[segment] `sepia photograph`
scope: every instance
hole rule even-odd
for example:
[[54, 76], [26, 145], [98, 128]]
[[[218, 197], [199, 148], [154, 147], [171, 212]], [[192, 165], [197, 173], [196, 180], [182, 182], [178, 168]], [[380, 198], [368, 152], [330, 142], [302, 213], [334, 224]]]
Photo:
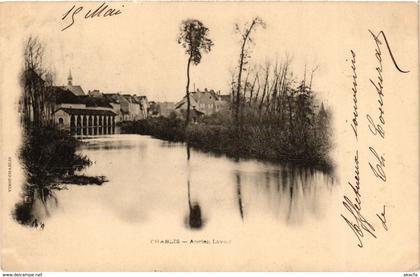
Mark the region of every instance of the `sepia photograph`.
[[2, 166], [1, 216], [2, 226], [1, 267], [6, 271], [307, 271], [416, 271], [419, 267], [419, 237], [418, 136], [419, 132], [418, 69], [418, 15], [416, 3], [200, 2], [22, 2], [0, 4], [0, 51]]

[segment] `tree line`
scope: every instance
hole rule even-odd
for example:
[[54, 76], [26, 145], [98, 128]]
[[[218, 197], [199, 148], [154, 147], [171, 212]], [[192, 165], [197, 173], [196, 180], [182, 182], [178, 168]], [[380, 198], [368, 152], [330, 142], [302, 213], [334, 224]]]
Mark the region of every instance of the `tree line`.
[[21, 117], [21, 121], [25, 127], [29, 127], [33, 126], [37, 127], [44, 126], [50, 126], [53, 122], [53, 111], [55, 103], [52, 88], [54, 73], [45, 66], [45, 61], [44, 57], [45, 47], [37, 37], [31, 36], [26, 40], [23, 54], [24, 60], [23, 70], [21, 74], [21, 84], [23, 88], [23, 92], [21, 96], [19, 105]]
[[[243, 25], [235, 24], [235, 31], [240, 37], [239, 56], [236, 68], [231, 77], [231, 88], [230, 115], [214, 116], [222, 119], [223, 125], [234, 130], [233, 134], [237, 138], [233, 143], [238, 146], [238, 152], [249, 151], [250, 145], [264, 144], [268, 148], [276, 149], [278, 155], [283, 156], [285, 160], [294, 160], [300, 163], [311, 164], [322, 163], [324, 168], [330, 168], [331, 164], [328, 157], [328, 152], [331, 147], [331, 113], [317, 97], [312, 87], [317, 66], [307, 72], [305, 65], [304, 76], [301, 80], [295, 77], [291, 68], [291, 59], [287, 57], [280, 61], [274, 61], [269, 60], [264, 64], [257, 64], [252, 62], [252, 53], [253, 47], [257, 47], [254, 35], [257, 30], [266, 28], [266, 24], [260, 17], [256, 17]], [[190, 119], [189, 87], [190, 79], [189, 73], [191, 60], [195, 66], [200, 63], [203, 54], [210, 52], [214, 45], [209, 36], [209, 29], [200, 21], [190, 19], [182, 22], [178, 41], [186, 50], [188, 57], [186, 94], [187, 100], [187, 113], [185, 125], [188, 126]], [[206, 118], [201, 120], [211, 124], [211, 119]], [[248, 142], [242, 145], [246, 134]]]
[[19, 107], [23, 132], [22, 144], [20, 148], [19, 155], [25, 175], [25, 180], [22, 186], [21, 200], [15, 204], [12, 214], [13, 218], [20, 224], [43, 229], [45, 218], [49, 216], [51, 209], [57, 205], [56, 191], [66, 189], [68, 184], [79, 185], [102, 185], [106, 180], [104, 176], [88, 176], [80, 174], [81, 170], [91, 164], [89, 158], [76, 152], [80, 142], [67, 131], [56, 129], [53, 123], [53, 111], [55, 103], [53, 87], [53, 73], [45, 67], [44, 56], [45, 48], [38, 38], [31, 36], [26, 40], [24, 47], [21, 80], [22, 91], [19, 103]]

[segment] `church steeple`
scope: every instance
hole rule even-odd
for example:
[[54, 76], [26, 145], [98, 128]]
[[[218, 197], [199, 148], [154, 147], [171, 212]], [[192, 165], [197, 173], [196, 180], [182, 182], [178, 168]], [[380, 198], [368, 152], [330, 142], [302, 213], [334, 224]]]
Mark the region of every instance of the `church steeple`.
[[68, 81], [68, 85], [71, 86], [72, 86], [72, 80], [71, 69], [69, 70]]

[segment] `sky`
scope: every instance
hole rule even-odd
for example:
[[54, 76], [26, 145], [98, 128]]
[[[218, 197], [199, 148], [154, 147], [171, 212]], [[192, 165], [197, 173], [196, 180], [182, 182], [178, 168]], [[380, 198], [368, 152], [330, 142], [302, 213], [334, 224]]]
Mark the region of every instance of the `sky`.
[[[132, 3], [110, 2], [106, 4], [110, 7], [121, 10], [121, 14], [109, 17], [84, 18], [85, 13], [100, 6], [101, 2], [77, 3], [66, 2], [43, 5], [41, 9], [33, 3], [22, 4], [14, 20], [7, 26], [22, 35], [16, 45], [23, 50], [24, 40], [31, 35], [36, 36], [46, 45], [46, 65], [56, 73], [55, 84], [60, 85], [66, 84], [69, 71], [71, 69], [74, 85], [81, 85], [85, 91], [96, 89], [105, 92], [121, 92], [147, 96], [149, 100], [162, 101], [179, 101], [185, 93], [187, 57], [183, 48], [176, 42], [182, 20], [193, 18], [202, 21], [209, 29], [209, 35], [214, 44], [210, 53], [204, 54], [200, 64], [191, 68], [191, 88], [220, 90], [222, 94], [228, 94], [232, 73], [238, 65], [240, 49], [240, 36], [235, 31], [235, 24], [242, 26], [258, 15], [266, 22], [266, 28], [257, 28], [253, 35], [252, 55], [250, 63], [263, 65], [267, 62], [281, 61], [287, 56], [292, 58], [292, 69], [297, 79], [303, 79], [305, 64], [308, 71], [317, 66], [312, 86], [322, 101], [327, 102], [336, 93], [337, 87], [343, 86], [343, 78], [351, 78], [351, 72], [347, 69], [350, 49], [361, 46], [355, 41], [369, 39], [368, 27], [372, 28], [387, 27], [383, 19], [367, 27], [358, 23], [371, 21], [369, 13], [364, 12], [366, 6], [349, 6], [339, 3], [327, 5], [316, 3], [302, 5], [298, 8], [292, 3], [241, 3], [227, 2], [222, 4], [206, 2], [185, 3], [179, 2]], [[83, 6], [82, 11], [74, 17], [74, 24], [66, 30], [60, 31], [70, 23], [70, 18], [62, 20], [63, 15], [74, 6], [78, 7]], [[393, 25], [387, 28], [397, 33], [405, 34], [404, 19], [399, 19], [400, 25]], [[368, 8], [379, 10], [380, 6], [372, 6]]]
[[[149, 100], [168, 101], [177, 101], [185, 94], [187, 57], [183, 48], [176, 42], [180, 24], [185, 19], [193, 18], [202, 21], [209, 29], [209, 35], [215, 44], [209, 54], [204, 54], [200, 64], [191, 68], [191, 88], [221, 90], [222, 95], [228, 93], [232, 72], [237, 67], [240, 50], [240, 35], [234, 31], [235, 22], [242, 26], [256, 16], [260, 16], [266, 23], [266, 28], [257, 28], [253, 36], [251, 64], [263, 64], [269, 61], [281, 60], [287, 56], [292, 57], [292, 66], [295, 76], [303, 76], [304, 67], [306, 63], [308, 71], [318, 65], [313, 87], [324, 92], [329, 88], [320, 86], [318, 81], [329, 71], [328, 65], [322, 57], [322, 43], [319, 39], [318, 27], [308, 23], [307, 16], [318, 17], [312, 14], [306, 14], [304, 9], [291, 14], [289, 10], [260, 8], [261, 12], [248, 5], [226, 4], [222, 10], [221, 6], [196, 3], [188, 5], [161, 3], [136, 5], [125, 3], [109, 3], [109, 6], [121, 10], [122, 14], [112, 17], [101, 17], [84, 19], [84, 14], [90, 9], [95, 9], [101, 3], [85, 3], [81, 12], [75, 15], [75, 23], [64, 31], [60, 30], [69, 24], [70, 18], [61, 21], [61, 16], [72, 7], [74, 3], [68, 3], [49, 9], [43, 9], [39, 17], [28, 23], [27, 34], [37, 36], [46, 46], [46, 63], [56, 74], [56, 85], [66, 84], [69, 71], [71, 69], [74, 85], [81, 85], [85, 91], [96, 89], [105, 92], [122, 92], [148, 96]], [[57, 16], [46, 19], [41, 15], [55, 12]], [[318, 19], [318, 23], [327, 28], [327, 23]], [[82, 4], [78, 3], [75, 9]]]

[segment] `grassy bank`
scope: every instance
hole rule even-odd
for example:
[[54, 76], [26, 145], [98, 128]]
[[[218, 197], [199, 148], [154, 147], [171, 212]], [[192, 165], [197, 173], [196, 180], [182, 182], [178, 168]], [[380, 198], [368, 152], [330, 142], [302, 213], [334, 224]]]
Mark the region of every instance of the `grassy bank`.
[[281, 163], [286, 163], [298, 166], [314, 168], [327, 172], [332, 172], [332, 166], [328, 157], [329, 143], [326, 138], [319, 135], [301, 141], [288, 134], [280, 127], [275, 128], [271, 125], [266, 125], [262, 122], [244, 125], [239, 128], [234, 126], [228, 119], [224, 119], [222, 115], [214, 115], [214, 116], [202, 118], [198, 123], [191, 124], [185, 129], [183, 121], [175, 117], [167, 118], [162, 117], [158, 118], [153, 118], [132, 122], [124, 122], [121, 127], [123, 133], [150, 135], [156, 138], [174, 142], [186, 142], [192, 147], [198, 150], [220, 154], [224, 154], [230, 157], [237, 158], [253, 158], [265, 161]]

